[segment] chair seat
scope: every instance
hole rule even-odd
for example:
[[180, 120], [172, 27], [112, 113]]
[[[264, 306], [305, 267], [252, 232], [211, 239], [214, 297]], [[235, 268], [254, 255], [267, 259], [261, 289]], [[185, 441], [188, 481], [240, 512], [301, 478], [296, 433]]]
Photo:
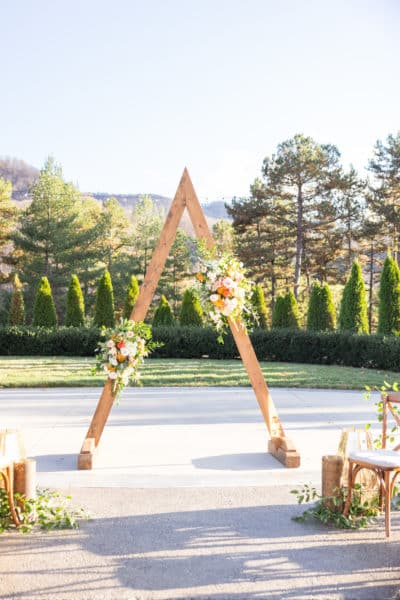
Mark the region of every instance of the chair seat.
[[368, 463], [374, 466], [385, 468], [400, 468], [400, 452], [391, 450], [381, 449], [372, 450], [358, 451], [349, 452], [348, 458], [356, 462], [359, 461], [363, 463]]

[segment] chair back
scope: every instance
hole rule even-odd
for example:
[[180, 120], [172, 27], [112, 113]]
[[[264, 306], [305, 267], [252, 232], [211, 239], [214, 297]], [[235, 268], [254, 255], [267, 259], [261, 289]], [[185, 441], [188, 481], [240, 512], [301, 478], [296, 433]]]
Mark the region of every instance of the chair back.
[[[382, 401], [382, 448], [386, 448], [387, 441], [391, 442], [391, 443], [395, 441], [394, 430], [397, 426], [400, 433], [400, 392], [383, 392], [381, 397]], [[389, 430], [388, 421], [390, 414], [396, 423], [395, 427]], [[400, 450], [400, 443], [391, 449], [396, 450]]]

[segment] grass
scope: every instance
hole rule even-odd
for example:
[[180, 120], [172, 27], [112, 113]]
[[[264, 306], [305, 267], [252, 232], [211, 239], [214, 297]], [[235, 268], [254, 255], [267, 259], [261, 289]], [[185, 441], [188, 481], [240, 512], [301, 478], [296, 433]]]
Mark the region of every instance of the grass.
[[[94, 366], [94, 358], [70, 357], [0, 357], [0, 387], [6, 388], [19, 387], [39, 387], [104, 386], [104, 375], [100, 374], [93, 376], [90, 369]], [[348, 367], [302, 364], [270, 362], [260, 362], [266, 382], [272, 387], [294, 387], [340, 389], [362, 389], [366, 386], [381, 386], [384, 380], [391, 382], [400, 381], [400, 374], [388, 371], [363, 369]], [[141, 369], [143, 386], [250, 386], [249, 381], [241, 360], [148, 359]]]

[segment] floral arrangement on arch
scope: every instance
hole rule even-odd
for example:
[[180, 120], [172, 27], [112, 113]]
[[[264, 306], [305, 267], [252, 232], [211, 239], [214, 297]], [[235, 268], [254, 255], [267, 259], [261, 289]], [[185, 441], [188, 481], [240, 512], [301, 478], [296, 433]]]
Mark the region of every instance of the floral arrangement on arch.
[[96, 351], [97, 355], [96, 360], [95, 373], [104, 372], [112, 382], [112, 391], [118, 401], [124, 388], [131, 383], [140, 383], [140, 375], [139, 368], [142, 364], [145, 358], [158, 344], [151, 342], [151, 328], [142, 322], [137, 322], [126, 319], [121, 319], [119, 324], [114, 328], [102, 328], [101, 335], [107, 339], [100, 342]]
[[246, 327], [255, 321], [256, 317], [252, 303], [252, 296], [254, 289], [254, 283], [245, 278], [245, 270], [243, 264], [234, 257], [225, 254], [217, 259], [200, 259], [200, 269], [196, 275], [201, 303], [211, 321], [219, 333], [218, 341], [223, 343], [222, 334], [226, 331], [229, 319], [234, 322], [240, 320]]

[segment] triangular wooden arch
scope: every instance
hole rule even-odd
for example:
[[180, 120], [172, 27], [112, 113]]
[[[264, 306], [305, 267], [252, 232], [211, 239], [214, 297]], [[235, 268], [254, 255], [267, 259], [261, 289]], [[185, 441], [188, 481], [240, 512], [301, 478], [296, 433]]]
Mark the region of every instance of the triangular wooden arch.
[[[215, 244], [188, 172], [185, 168], [161, 233], [159, 241], [149, 265], [135, 305], [130, 318], [136, 321], [144, 321], [178, 228], [184, 209], [187, 208], [191, 220], [197, 237], [204, 240], [210, 248]], [[291, 441], [286, 438], [282, 426], [249, 337], [241, 322], [230, 322], [229, 325], [256, 396], [271, 438], [268, 443], [268, 451], [287, 467], [298, 467], [300, 463], [300, 457]], [[108, 378], [100, 398], [78, 457], [78, 469], [92, 469], [94, 465], [95, 454], [106, 422], [110, 413], [114, 399], [111, 387], [111, 383]]]

